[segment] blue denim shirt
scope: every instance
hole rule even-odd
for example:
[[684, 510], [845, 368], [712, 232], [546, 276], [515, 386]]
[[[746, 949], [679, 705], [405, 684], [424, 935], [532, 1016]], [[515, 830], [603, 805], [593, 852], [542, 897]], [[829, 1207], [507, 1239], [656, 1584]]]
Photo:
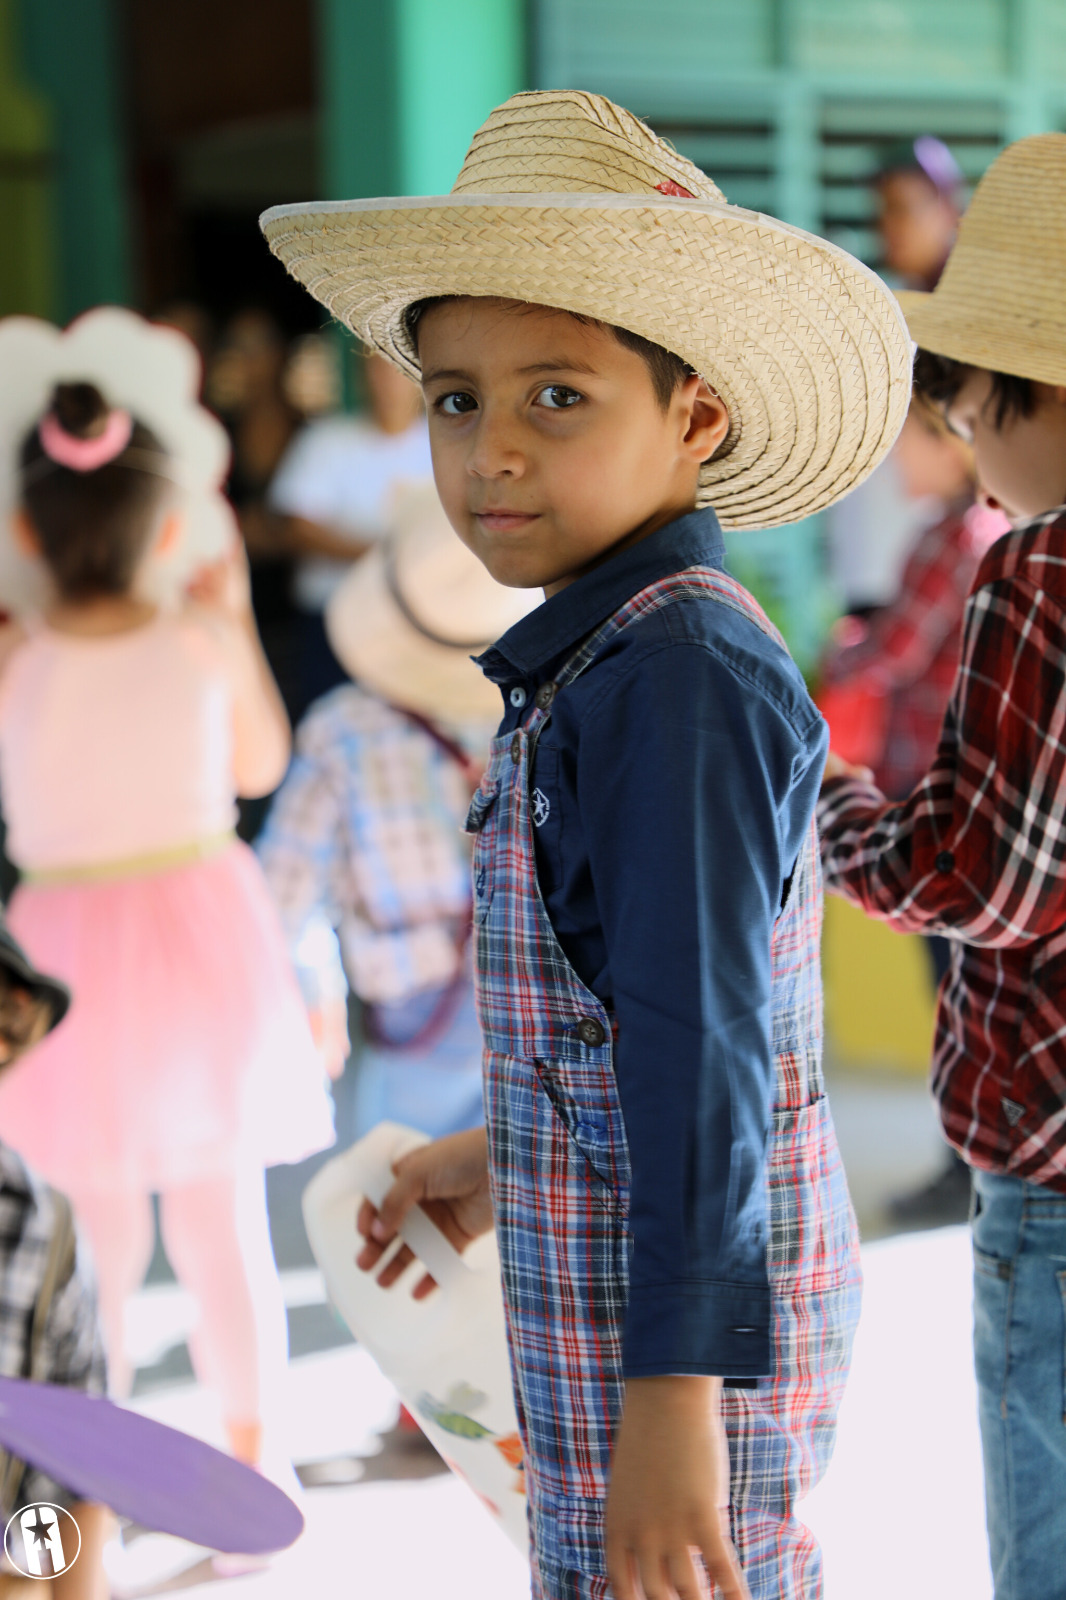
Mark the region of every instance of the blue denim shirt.
[[[562, 948], [581, 979], [618, 1018], [615, 1067], [632, 1168], [630, 1295], [622, 1346], [626, 1376], [674, 1373], [749, 1374], [752, 1343], [769, 1350], [770, 1302], [766, 1257], [765, 1168], [773, 1085], [770, 1039], [771, 936], [818, 794], [828, 734], [794, 663], [781, 646], [733, 609], [701, 597], [679, 601], [632, 624], [611, 639], [583, 675], [558, 695], [537, 746], [530, 781], [538, 875], [545, 906]], [[684, 515], [578, 579], [512, 628], [479, 662], [504, 693], [503, 732], [518, 725], [528, 701], [597, 626], [650, 582], [695, 565], [723, 568], [725, 548], [713, 510]]]

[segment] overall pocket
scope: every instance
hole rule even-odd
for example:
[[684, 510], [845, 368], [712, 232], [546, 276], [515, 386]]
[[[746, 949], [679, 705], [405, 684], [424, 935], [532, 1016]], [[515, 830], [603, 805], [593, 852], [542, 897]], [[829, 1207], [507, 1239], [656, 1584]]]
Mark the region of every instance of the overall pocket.
[[572, 1164], [588, 1181], [591, 1201], [616, 1211], [625, 1210], [628, 1200], [628, 1153], [624, 1143], [620, 1111], [605, 1104], [595, 1105], [583, 1104], [566, 1089], [552, 1061], [536, 1060], [532, 1063], [535, 1077], [534, 1091], [545, 1105], [545, 1112], [559, 1128], [566, 1140]]
[[771, 1285], [775, 1293], [790, 1296], [817, 1294], [840, 1287], [858, 1274], [856, 1224], [826, 1096], [821, 1095], [806, 1106], [774, 1111], [767, 1165], [769, 1242], [768, 1262]]

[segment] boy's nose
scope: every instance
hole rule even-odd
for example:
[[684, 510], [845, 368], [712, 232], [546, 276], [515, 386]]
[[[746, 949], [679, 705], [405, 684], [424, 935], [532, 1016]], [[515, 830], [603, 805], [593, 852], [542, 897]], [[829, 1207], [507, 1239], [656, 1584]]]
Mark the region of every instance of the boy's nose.
[[525, 459], [506, 420], [483, 411], [468, 458], [468, 470], [473, 477], [492, 478], [503, 476], [520, 477], [525, 469]]

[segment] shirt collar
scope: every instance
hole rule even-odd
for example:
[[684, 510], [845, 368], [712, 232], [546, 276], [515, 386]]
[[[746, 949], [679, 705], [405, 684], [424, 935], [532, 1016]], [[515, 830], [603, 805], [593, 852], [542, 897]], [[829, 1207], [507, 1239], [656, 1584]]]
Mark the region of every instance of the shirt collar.
[[489, 679], [501, 683], [518, 676], [533, 677], [564, 652], [575, 647], [597, 627], [651, 582], [698, 565], [720, 568], [724, 563], [725, 547], [717, 517], [710, 507], [685, 514], [611, 557], [538, 606], [476, 660]]

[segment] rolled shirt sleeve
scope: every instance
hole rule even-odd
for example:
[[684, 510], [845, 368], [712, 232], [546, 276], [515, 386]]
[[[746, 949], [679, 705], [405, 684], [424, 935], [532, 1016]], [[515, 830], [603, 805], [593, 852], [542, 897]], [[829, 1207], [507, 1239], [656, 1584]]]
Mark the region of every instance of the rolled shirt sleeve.
[[622, 1349], [627, 1376], [698, 1372], [745, 1379], [771, 1372], [765, 1165], [772, 1107], [771, 937], [808, 826], [824, 761], [825, 726], [793, 679], [783, 697], [773, 694], [773, 671], [756, 682], [710, 643], [669, 641], [625, 670], [605, 675], [605, 689], [583, 714], [576, 776], [579, 808], [609, 963], [609, 985], [618, 1022], [616, 1073], [632, 1168], [630, 1289]]

